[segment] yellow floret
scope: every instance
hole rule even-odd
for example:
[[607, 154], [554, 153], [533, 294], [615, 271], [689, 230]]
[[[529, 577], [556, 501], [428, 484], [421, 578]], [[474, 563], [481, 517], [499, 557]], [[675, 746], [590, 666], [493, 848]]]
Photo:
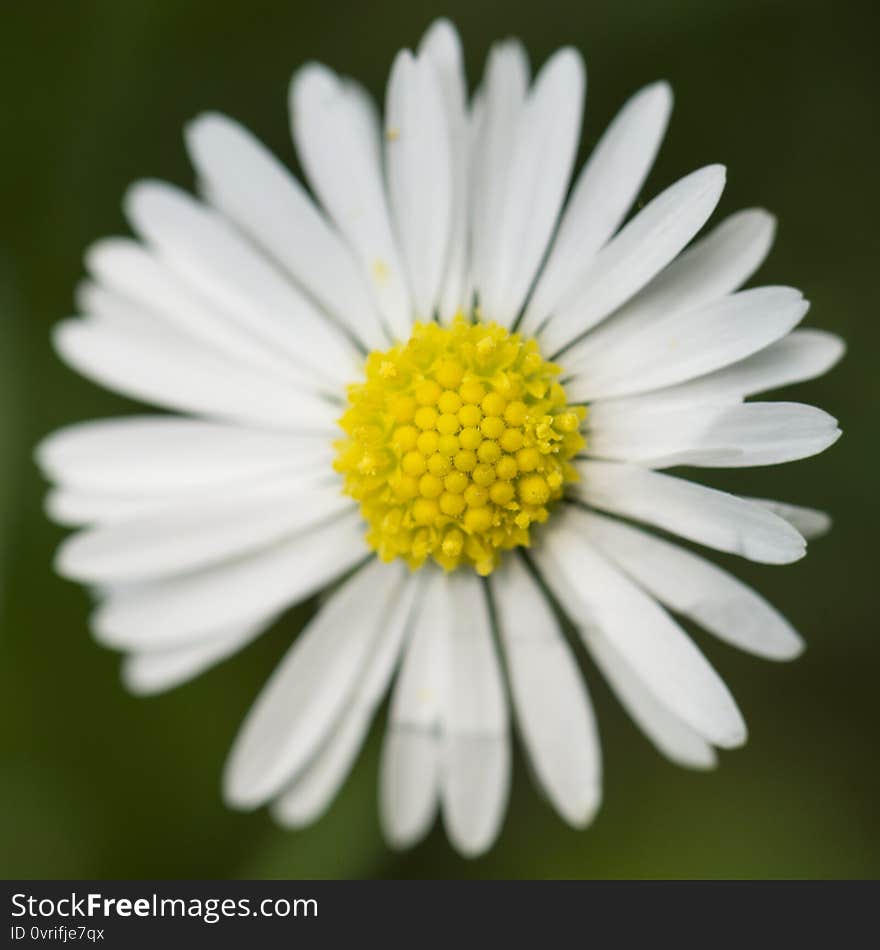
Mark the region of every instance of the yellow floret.
[[441, 386], [434, 380], [426, 380], [415, 386], [415, 400], [419, 405], [426, 406], [432, 406], [436, 404], [441, 396], [442, 390]]
[[468, 404], [462, 406], [458, 412], [458, 418], [462, 426], [467, 427], [475, 427], [479, 425], [482, 418], [482, 414], [481, 409], [477, 406], [472, 404]]
[[429, 456], [438, 450], [439, 436], [436, 431], [430, 430], [421, 432], [416, 441], [416, 448], [422, 455]]
[[414, 419], [416, 425], [419, 429], [426, 430], [434, 429], [437, 419], [437, 412], [432, 406], [422, 406], [415, 412]]
[[477, 450], [477, 455], [481, 462], [491, 465], [498, 461], [501, 457], [502, 452], [498, 443], [489, 439], [485, 439], [480, 444]]
[[501, 416], [506, 407], [507, 402], [503, 396], [496, 392], [489, 392], [483, 399], [481, 403], [481, 408], [484, 414], [488, 416]]
[[475, 404], [479, 404], [486, 392], [485, 386], [478, 380], [473, 378], [465, 381], [459, 389], [459, 394], [464, 403]]
[[461, 450], [454, 457], [453, 462], [455, 466], [460, 472], [465, 473], [472, 471], [475, 467], [477, 463], [476, 456], [474, 452], [466, 450]]
[[497, 440], [502, 436], [505, 430], [505, 426], [503, 420], [498, 416], [488, 416], [484, 417], [480, 425], [480, 430], [483, 436], [490, 439]]
[[455, 391], [447, 389], [443, 392], [438, 402], [438, 407], [442, 413], [448, 413], [455, 414], [462, 406], [462, 402], [460, 397]]
[[426, 468], [426, 461], [424, 456], [420, 451], [413, 450], [405, 454], [402, 460], [401, 465], [402, 470], [408, 475], [413, 476], [419, 476], [425, 472]]

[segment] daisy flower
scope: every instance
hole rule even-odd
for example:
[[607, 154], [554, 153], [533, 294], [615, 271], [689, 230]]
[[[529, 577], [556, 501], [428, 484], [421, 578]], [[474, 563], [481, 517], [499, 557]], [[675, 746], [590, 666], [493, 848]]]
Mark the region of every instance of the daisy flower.
[[426, 834], [439, 810], [451, 844], [470, 856], [493, 843], [506, 810], [514, 722], [540, 788], [566, 821], [581, 828], [592, 820], [601, 799], [601, 753], [587, 688], [560, 619], [566, 618], [628, 712], [662, 754], [687, 767], [709, 768], [716, 751], [745, 741], [744, 720], [723, 682], [673, 616], [686, 617], [727, 642], [764, 658], [790, 659], [803, 648], [793, 627], [752, 589], [669, 536], [766, 564], [793, 563], [828, 522], [820, 512], [726, 493], [665, 472], [673, 466], [738, 467], [784, 463], [821, 452], [840, 435], [834, 418], [811, 406], [746, 398], [826, 372], [843, 352], [840, 339], [816, 330], [795, 330], [809, 307], [798, 290], [779, 286], [739, 290], [769, 252], [775, 221], [762, 209], [737, 212], [693, 243], [723, 194], [724, 167], [702, 167], [673, 184], [628, 219], [667, 126], [672, 93], [661, 81], [629, 99], [572, 182], [587, 82], [581, 56], [569, 47], [556, 52], [533, 77], [522, 45], [508, 40], [492, 48], [477, 92], [469, 98], [458, 35], [443, 19], [392, 63], [383, 120], [362, 86], [313, 63], [296, 72], [289, 92], [292, 134], [308, 190], [242, 126], [219, 114], [200, 115], [185, 131], [202, 198], [157, 181], [141, 181], [128, 192], [124, 208], [138, 239], [103, 239], [90, 248], [76, 317], [56, 327], [54, 345], [69, 366], [105, 387], [173, 412], [81, 423], [51, 435], [39, 449], [53, 519], [79, 529], [57, 552], [57, 571], [92, 587], [98, 602], [90, 624], [99, 643], [124, 651], [123, 680], [135, 694], [156, 693], [186, 681], [239, 650], [299, 601], [324, 591], [323, 603], [276, 669], [242, 725], [224, 772], [224, 798], [243, 810], [267, 804], [283, 826], [303, 826], [323, 814], [346, 778], [386, 692], [390, 701], [380, 769], [380, 819], [389, 844], [407, 847]]

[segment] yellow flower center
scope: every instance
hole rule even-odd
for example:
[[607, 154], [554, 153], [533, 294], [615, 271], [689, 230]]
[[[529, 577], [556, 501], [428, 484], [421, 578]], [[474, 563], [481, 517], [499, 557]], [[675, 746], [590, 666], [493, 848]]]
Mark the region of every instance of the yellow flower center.
[[460, 315], [450, 327], [416, 323], [409, 341], [366, 357], [366, 381], [349, 386], [347, 408], [339, 423], [347, 436], [338, 442], [335, 469], [344, 476], [344, 491], [358, 501], [369, 527], [367, 542], [385, 562], [401, 556], [415, 569], [431, 558], [448, 571], [467, 564], [484, 576], [498, 565], [502, 551], [529, 544], [529, 527], [547, 519], [551, 505], [562, 496], [564, 484], [578, 478], [570, 460], [585, 446], [580, 430], [585, 408], [568, 405], [564, 389], [557, 380], [560, 368], [542, 358], [536, 343], [493, 323], [468, 323]]

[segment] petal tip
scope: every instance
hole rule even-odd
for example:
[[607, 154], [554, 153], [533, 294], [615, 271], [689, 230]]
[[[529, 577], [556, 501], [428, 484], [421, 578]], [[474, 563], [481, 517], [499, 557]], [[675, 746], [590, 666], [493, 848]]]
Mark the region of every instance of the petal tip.
[[748, 731], [744, 722], [740, 721], [739, 723], [732, 724], [726, 729], [720, 731], [719, 735], [713, 738], [713, 744], [720, 748], [732, 750], [744, 746], [748, 739]]
[[602, 787], [598, 785], [584, 793], [581, 800], [565, 806], [557, 803], [557, 809], [561, 817], [572, 827], [578, 830], [584, 830], [594, 822], [602, 803]]
[[656, 101], [657, 105], [662, 107], [667, 112], [671, 109], [674, 99], [674, 94], [672, 86], [668, 80], [657, 80], [645, 87], [642, 94], [646, 98], [650, 98]]

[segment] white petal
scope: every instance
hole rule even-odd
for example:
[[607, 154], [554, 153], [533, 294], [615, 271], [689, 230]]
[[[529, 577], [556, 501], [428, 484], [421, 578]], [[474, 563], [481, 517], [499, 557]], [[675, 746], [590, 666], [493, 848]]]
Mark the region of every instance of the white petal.
[[[44, 504], [44, 509], [48, 518], [61, 526], [74, 527], [124, 520], [157, 510], [157, 499], [143, 496], [112, 495], [103, 491], [93, 492], [78, 489], [62, 487], [48, 491]], [[165, 506], [165, 501], [159, 503], [159, 511]]]
[[208, 567], [270, 547], [355, 508], [354, 502], [343, 495], [338, 484], [317, 480], [313, 474], [298, 477], [288, 477], [223, 491], [222, 497], [200, 501], [196, 495], [189, 505], [83, 531], [64, 540], [56, 555], [55, 570], [63, 576], [85, 582], [107, 584], [156, 579]]
[[99, 284], [86, 284], [79, 289], [77, 300], [83, 314], [118, 323], [122, 319], [135, 330], [170, 328], [236, 363], [244, 363], [264, 373], [268, 371], [286, 380], [309, 382], [312, 377], [275, 348], [258, 338], [228, 312], [190, 286], [150, 249], [131, 239], [109, 238], [98, 241], [89, 248], [86, 257], [86, 265]]
[[643, 88], [624, 105], [593, 150], [576, 183], [564, 212], [546, 264], [541, 273], [520, 327], [526, 332], [534, 331], [554, 309], [559, 301], [589, 268], [595, 255], [616, 231], [639, 192], [653, 162], [666, 128], [672, 104], [672, 93], [668, 84], [661, 82]]
[[232, 748], [224, 772], [224, 798], [231, 807], [254, 808], [275, 795], [312, 757], [346, 707], [363, 666], [368, 661], [391, 598], [402, 578], [400, 570], [374, 560], [334, 593], [312, 621], [305, 628], [275, 670], [244, 721]]
[[305, 436], [190, 419], [161, 416], [128, 416], [70, 425], [53, 433], [41, 442], [36, 453], [38, 462], [47, 478], [94, 491], [157, 494], [245, 482], [290, 472], [317, 469], [332, 458], [333, 429]]
[[493, 644], [486, 595], [480, 580], [473, 572], [458, 571], [444, 579], [451, 602], [446, 699], [442, 717], [443, 739], [443, 760], [441, 782], [444, 824], [452, 844], [465, 856], [476, 856], [489, 848], [497, 836], [507, 803], [510, 761], [507, 708], [500, 667]]
[[[688, 768], [708, 769], [716, 765], [716, 756], [712, 745], [659, 700], [626, 662], [603, 633], [596, 628], [584, 627], [578, 630], [585, 645], [614, 692], [632, 719], [659, 751], [675, 763]], [[571, 620], [583, 612], [582, 601], [577, 592], [560, 573], [544, 548], [538, 548], [533, 554], [547, 585]]]
[[358, 266], [351, 253], [289, 170], [245, 128], [222, 114], [204, 114], [187, 126], [186, 139], [191, 157], [211, 202], [233, 220], [325, 308], [337, 321], [346, 326], [370, 349], [387, 345], [387, 339]]
[[[475, 99], [470, 192], [472, 248], [472, 278], [475, 289], [482, 301], [482, 289], [493, 273], [510, 167], [510, 157], [514, 148], [524, 106], [529, 77], [528, 59], [522, 45], [513, 39], [493, 46], [487, 59], [482, 85]], [[487, 319], [497, 319], [497, 314], [487, 312]]]
[[638, 677], [606, 638], [596, 633], [585, 635], [585, 641], [591, 655], [621, 703], [637, 725], [660, 752], [673, 762], [683, 767], [701, 770], [712, 769], [717, 763], [717, 756], [711, 744], [659, 701]]
[[592, 336], [589, 352], [582, 352], [578, 358], [572, 353], [565, 361], [566, 371], [573, 376], [566, 390], [574, 401], [606, 399], [654, 390], [699, 377], [743, 359], [780, 339], [802, 320], [810, 306], [795, 289], [780, 287], [762, 287], [739, 292], [697, 309], [680, 311], [655, 318], [650, 324], [642, 323], [630, 335], [609, 331], [610, 339], [604, 339], [604, 328], [599, 328]]
[[260, 622], [231, 629], [223, 628], [210, 640], [173, 650], [151, 651], [129, 655], [124, 659], [121, 672], [123, 683], [128, 691], [139, 696], [152, 695], [166, 691], [187, 682], [237, 652], [259, 635], [271, 621], [271, 618]]
[[764, 507], [791, 524], [805, 539], [810, 540], [821, 537], [830, 530], [832, 523], [830, 515], [820, 510], [773, 500], [753, 498], [745, 499]]
[[339, 414], [339, 407], [318, 395], [239, 365], [194, 344], [171, 332], [135, 333], [88, 320], [66, 320], [53, 329], [53, 342], [60, 357], [80, 373], [106, 387], [131, 397], [165, 408], [253, 425], [298, 430], [326, 430]]
[[489, 849], [498, 835], [506, 807], [510, 780], [510, 746], [508, 737], [462, 734], [448, 739], [444, 744], [441, 783], [444, 825], [451, 843], [464, 857], [477, 857]]
[[542, 787], [563, 818], [575, 827], [585, 827], [593, 819], [601, 800], [601, 753], [591, 702], [573, 654], [561, 633], [545, 594], [540, 590], [519, 558], [509, 557], [490, 578], [500, 635], [507, 662], [514, 709], [528, 755]]
[[432, 319], [437, 304], [448, 251], [453, 189], [450, 136], [440, 79], [431, 60], [426, 57], [415, 58], [408, 50], [402, 50], [395, 59], [388, 84], [385, 123], [385, 157], [390, 203], [402, 256], [406, 264], [416, 317]]
[[709, 741], [722, 747], [733, 747], [745, 741], [745, 726], [740, 713], [726, 686], [692, 641], [659, 605], [602, 556], [586, 539], [586, 526], [572, 515], [567, 515], [563, 522], [544, 536], [540, 563], [544, 566], [546, 580], [555, 591], [554, 578], [557, 574], [573, 595], [566, 606], [576, 608], [572, 620], [585, 634], [594, 631], [608, 640], [638, 677], [663, 705]]
[[699, 543], [762, 563], [789, 563], [805, 555], [805, 544], [802, 537], [785, 521], [764, 508], [732, 495], [678, 478], [622, 463], [588, 461], [577, 464], [583, 479], [573, 487], [574, 492], [591, 506], [650, 524]]
[[302, 828], [319, 819], [327, 810], [348, 776], [366, 737], [370, 723], [370, 718], [362, 707], [356, 706], [343, 711], [339, 722], [333, 729], [313, 758], [289, 787], [281, 792], [271, 807], [272, 815], [279, 824], [291, 828]]
[[[189, 342], [199, 336], [188, 332], [188, 326], [181, 326], [172, 319], [168, 319], [143, 305], [105, 287], [86, 280], [81, 282], [76, 289], [75, 296], [78, 313], [83, 316], [96, 318], [96, 322], [112, 326], [121, 330], [132, 330], [137, 333], [149, 332], [157, 326], [164, 329], [170, 327], [176, 332], [186, 336]], [[213, 341], [207, 345], [213, 350], [222, 348], [213, 346]]]
[[689, 618], [728, 643], [746, 651], [770, 659], [791, 660], [803, 650], [803, 641], [784, 617], [754, 591], [725, 571], [700, 556], [645, 532], [611, 519], [593, 514], [583, 514], [582, 519], [591, 541], [640, 585], [667, 607]]
[[439, 727], [446, 701], [449, 637], [451, 606], [443, 576], [439, 571], [431, 571], [424, 590], [414, 627], [392, 695], [388, 729], [384, 740], [380, 770], [380, 817], [385, 837], [394, 848], [409, 847], [426, 834], [435, 816], [439, 799], [440, 761]]
[[411, 312], [403, 268], [392, 231], [383, 180], [378, 126], [374, 107], [353, 83], [342, 81], [329, 70], [316, 64], [308, 64], [296, 73], [291, 84], [290, 101], [292, 131], [301, 163], [312, 188], [358, 258], [375, 300], [392, 334], [401, 339], [408, 339], [411, 322]]
[[694, 405], [666, 410], [661, 402], [660, 409], [619, 407], [612, 404], [601, 404], [591, 407], [588, 436], [589, 452], [591, 456], [639, 463], [657, 468], [682, 464], [713, 467], [741, 467], [784, 463], [817, 454], [835, 442], [840, 435], [835, 419], [820, 409], [795, 403], [757, 402], [732, 405]]
[[630, 298], [674, 258], [702, 227], [716, 206], [724, 187], [725, 173], [723, 166], [713, 165], [694, 172], [668, 188], [641, 211], [594, 257], [591, 267], [566, 295], [538, 335], [545, 354], [555, 354], [573, 342]]
[[493, 645], [486, 594], [482, 582], [474, 572], [459, 571], [444, 577], [451, 603], [449, 622], [449, 671], [446, 701], [443, 716], [444, 730], [451, 735], [462, 733], [497, 734], [507, 730], [507, 707], [498, 659]]
[[363, 527], [358, 515], [353, 513], [277, 546], [226, 564], [186, 576], [156, 582], [111, 596], [93, 615], [92, 624], [97, 639], [108, 645], [126, 649], [157, 649], [203, 640], [223, 624], [247, 623], [253, 619], [278, 612], [314, 593], [364, 558], [366, 550], [362, 537]]
[[432, 62], [440, 80], [450, 144], [450, 154], [452, 173], [452, 195], [450, 213], [450, 238], [446, 266], [439, 299], [439, 313], [443, 322], [449, 322], [462, 308], [464, 304], [468, 250], [467, 215], [469, 144], [466, 103], [467, 89], [460, 38], [453, 25], [447, 19], [438, 19], [426, 31], [417, 53]]
[[430, 730], [438, 727], [447, 704], [449, 631], [453, 621], [451, 604], [445, 580], [441, 573], [432, 569], [424, 590], [420, 610], [395, 688], [390, 711], [391, 726]]
[[415, 577], [405, 580], [385, 626], [380, 631], [367, 665], [339, 722], [315, 757], [273, 804], [272, 812], [277, 821], [288, 827], [303, 827], [318, 819], [330, 805], [347, 777], [359, 752], [377, 707], [385, 692], [398, 659], [407, 629], [411, 626], [414, 601], [421, 585]]
[[690, 381], [652, 392], [609, 401], [608, 405], [624, 405], [628, 408], [657, 407], [669, 408], [700, 403], [733, 403], [755, 394], [815, 378], [830, 370], [844, 354], [845, 344], [839, 337], [823, 331], [810, 329], [797, 329], [775, 343], [728, 367]]
[[503, 191], [499, 198], [499, 215], [489, 254], [488, 265], [478, 284], [481, 308], [485, 316], [509, 327], [519, 312], [543, 258], [567, 190], [579, 139], [586, 79], [582, 59], [574, 49], [566, 48], [555, 53], [539, 72], [518, 121], [510, 153]]
[[46, 510], [49, 517], [61, 524], [74, 526], [91, 525], [111, 525], [151, 518], [164, 518], [184, 514], [196, 506], [213, 505], [222, 507], [223, 501], [232, 493], [245, 498], [254, 498], [266, 493], [309, 483], [309, 470], [301, 466], [298, 470], [257, 476], [246, 482], [190, 487], [179, 490], [116, 492], [64, 484], [48, 493], [46, 500]]
[[258, 339], [279, 348], [301, 372], [307, 372], [318, 382], [347, 383], [357, 365], [357, 352], [349, 339], [275, 268], [218, 214], [185, 193], [165, 183], [144, 181], [130, 188], [125, 201], [126, 213], [133, 227], [154, 247], [170, 268], [201, 294], [229, 313]]
[[404, 728], [389, 728], [383, 745], [380, 769], [380, 819], [384, 835], [390, 846], [400, 849], [412, 846], [425, 836], [433, 823], [438, 804], [440, 758], [439, 738], [434, 733]]
[[705, 237], [697, 241], [664, 269], [601, 328], [601, 336], [591, 333], [568, 350], [567, 361], [573, 362], [600, 345], [630, 338], [659, 319], [682, 311], [693, 310], [710, 304], [738, 289], [757, 270], [769, 251], [775, 231], [775, 219], [763, 209], [749, 209], [729, 216]]
[[467, 199], [465, 203], [466, 225], [466, 251], [463, 271], [464, 275], [463, 289], [459, 297], [459, 310], [471, 316], [478, 303], [475, 285], [477, 269], [477, 246], [476, 227], [485, 212], [486, 196], [480, 189], [479, 175], [485, 155], [483, 149], [483, 139], [485, 128], [485, 102], [480, 89], [473, 95], [467, 117], [466, 142], [467, 172]]

